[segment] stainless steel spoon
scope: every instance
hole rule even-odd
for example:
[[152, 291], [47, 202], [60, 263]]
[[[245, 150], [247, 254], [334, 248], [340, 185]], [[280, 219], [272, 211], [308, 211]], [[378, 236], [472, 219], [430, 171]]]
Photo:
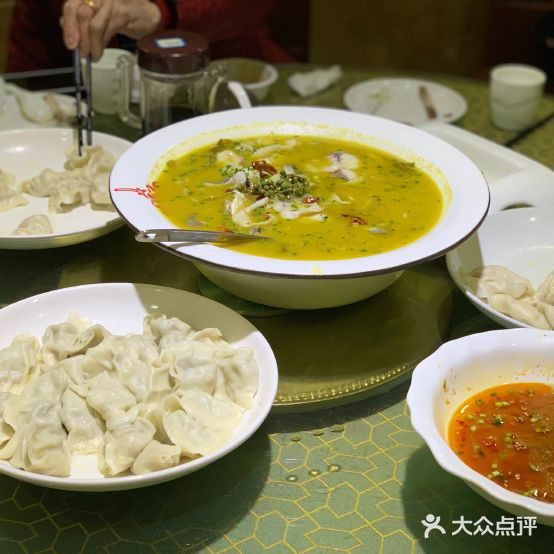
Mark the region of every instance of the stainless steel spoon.
[[195, 242], [199, 243], [210, 242], [224, 242], [246, 240], [265, 240], [271, 238], [266, 236], [228, 232], [208, 231], [187, 230], [175, 229], [151, 229], [142, 231], [135, 235], [135, 239], [139, 242], [159, 243], [172, 242]]

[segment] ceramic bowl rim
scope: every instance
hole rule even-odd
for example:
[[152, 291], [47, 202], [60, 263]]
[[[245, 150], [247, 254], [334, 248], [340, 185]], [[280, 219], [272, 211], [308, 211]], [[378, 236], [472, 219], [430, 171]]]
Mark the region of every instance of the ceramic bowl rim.
[[[174, 138], [185, 136], [198, 137], [208, 133], [251, 128], [255, 125], [294, 125], [298, 126], [317, 125], [339, 132], [360, 133], [362, 128], [365, 136], [391, 143], [390, 135], [398, 138], [398, 147], [407, 150], [406, 143], [419, 145], [423, 142], [426, 148], [446, 152], [449, 157], [449, 164], [444, 163], [438, 171], [452, 171], [458, 180], [454, 187], [450, 178], [449, 186], [455, 188], [450, 206], [441, 219], [428, 233], [415, 241], [397, 249], [369, 256], [337, 260], [283, 260], [240, 253], [210, 245], [197, 245], [180, 247], [164, 244], [157, 245], [187, 259], [231, 271], [263, 275], [268, 277], [301, 279], [354, 278], [392, 272], [441, 256], [462, 242], [477, 229], [486, 216], [490, 200], [489, 189], [481, 172], [467, 156], [441, 139], [421, 130], [386, 119], [333, 108], [274, 106], [231, 110], [201, 116], [168, 126], [140, 139], [117, 161], [110, 179], [110, 192], [113, 203], [122, 217], [136, 232], [145, 230], [144, 215], [146, 208], [135, 209], [130, 207], [132, 202], [118, 193], [118, 183], [124, 182], [126, 173], [133, 172], [139, 156], [144, 158], [140, 163], [152, 162], [148, 170], [166, 153], [185, 141]], [[462, 194], [461, 174], [472, 189], [471, 194]], [[173, 225], [156, 211], [157, 220], [168, 228]], [[423, 154], [415, 149], [415, 155], [423, 159]], [[366, 131], [367, 126], [376, 130], [372, 134]], [[430, 160], [429, 165], [436, 165], [436, 160]], [[148, 180], [141, 171], [141, 179]]]

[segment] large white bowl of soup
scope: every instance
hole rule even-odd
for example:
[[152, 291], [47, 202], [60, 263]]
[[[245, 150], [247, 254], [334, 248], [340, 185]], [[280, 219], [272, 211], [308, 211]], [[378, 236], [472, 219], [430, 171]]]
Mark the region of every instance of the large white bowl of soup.
[[313, 309], [345, 305], [372, 296], [395, 282], [406, 267], [441, 256], [468, 237], [481, 224], [489, 206], [489, 191], [483, 175], [470, 159], [450, 145], [418, 129], [380, 118], [335, 109], [287, 107], [265, 107], [222, 112], [199, 117], [166, 127], [139, 140], [117, 162], [110, 179], [112, 201], [122, 216], [135, 231], [173, 228], [226, 231], [265, 236], [270, 240], [250, 240], [221, 244], [160, 243], [161, 247], [192, 261], [204, 275], [228, 292], [258, 303], [293, 309]]

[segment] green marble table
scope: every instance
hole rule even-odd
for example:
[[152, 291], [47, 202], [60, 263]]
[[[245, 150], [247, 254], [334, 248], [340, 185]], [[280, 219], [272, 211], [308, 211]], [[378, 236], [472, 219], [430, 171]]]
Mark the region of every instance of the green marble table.
[[[349, 405], [299, 413], [272, 413], [257, 433], [239, 449], [199, 472], [158, 486], [126, 492], [87, 494], [43, 489], [0, 475], [0, 552], [90, 552], [139, 553], [207, 552], [212, 553], [383, 552], [397, 554], [408, 552], [547, 552], [554, 539], [554, 529], [543, 527], [514, 536], [454, 534], [459, 516], [475, 522], [484, 516], [494, 525], [509, 515], [487, 503], [457, 479], [441, 469], [411, 427], [405, 401], [408, 385], [405, 381], [392, 389]], [[55, 288], [94, 282], [126, 281], [152, 283], [198, 291], [197, 274], [190, 264], [153, 247], [139, 246], [125, 227], [109, 235], [81, 245], [45, 251], [0, 251], [0, 306]], [[502, 144], [514, 137], [514, 133], [498, 131], [489, 124], [487, 83], [444, 75], [415, 75], [438, 81], [460, 92], [467, 99], [469, 109], [460, 126]], [[352, 83], [393, 73], [349, 68], [338, 85], [306, 101], [290, 92], [285, 78], [299, 67], [280, 67], [280, 76], [265, 103], [273, 104], [298, 104], [342, 107], [342, 94]], [[442, 259], [432, 263], [433, 277], [448, 283], [448, 322], [441, 340], [494, 328], [494, 324], [475, 310], [450, 282]], [[554, 119], [516, 144], [515, 149], [554, 169]], [[96, 129], [136, 140], [139, 135], [110, 117], [96, 117]], [[433, 533], [425, 540], [422, 521], [427, 514], [439, 515], [446, 534]], [[538, 118], [554, 111], [554, 97], [544, 98]]]

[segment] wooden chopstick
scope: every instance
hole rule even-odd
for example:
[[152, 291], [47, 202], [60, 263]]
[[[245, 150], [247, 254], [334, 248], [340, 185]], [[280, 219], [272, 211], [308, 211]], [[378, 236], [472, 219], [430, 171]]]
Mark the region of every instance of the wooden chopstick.
[[75, 90], [76, 108], [77, 139], [78, 145], [78, 157], [82, 156], [83, 142], [83, 122], [81, 105], [82, 99], [81, 90], [82, 86], [81, 81], [80, 54], [78, 47], [73, 50], [73, 69]]
[[87, 145], [92, 147], [92, 84], [91, 61], [91, 56], [89, 55], [86, 59], [86, 103], [87, 107], [86, 126]]
[[420, 85], [418, 91], [428, 117], [432, 119], [436, 118], [438, 114], [433, 104], [432, 99], [426, 86], [424, 85]]

